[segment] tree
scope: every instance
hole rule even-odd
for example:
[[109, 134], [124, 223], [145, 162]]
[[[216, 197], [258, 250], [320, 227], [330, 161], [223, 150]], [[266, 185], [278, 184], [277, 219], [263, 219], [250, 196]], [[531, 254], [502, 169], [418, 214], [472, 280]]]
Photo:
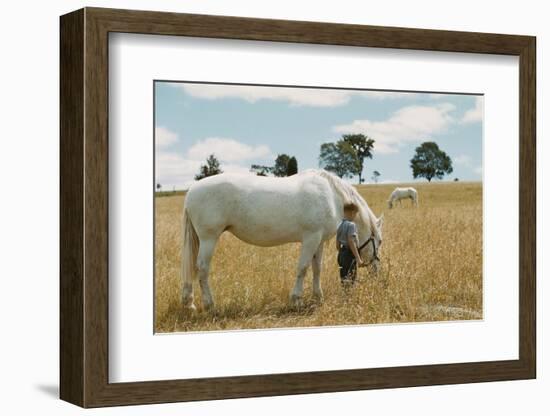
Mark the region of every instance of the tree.
[[270, 173], [277, 177], [283, 177], [292, 175], [298, 172], [297, 161], [293, 155], [292, 157], [286, 154], [278, 154], [274, 166], [269, 166], [253, 164], [250, 169], [251, 172], [255, 172], [259, 176], [268, 176]]
[[276, 159], [275, 161], [275, 165], [272, 169], [272, 174], [273, 172], [274, 176], [281, 177], [288, 176], [287, 173], [287, 169], [288, 163], [290, 159], [290, 156], [286, 154], [279, 154]]
[[213, 153], [207, 159], [205, 165], [201, 165], [199, 173], [195, 176], [195, 180], [199, 180], [206, 177], [215, 175], [223, 172], [220, 167], [220, 163]]
[[378, 183], [378, 180], [380, 176], [380, 173], [377, 170], [373, 171], [373, 173], [372, 178], [373, 182]]
[[287, 165], [287, 172], [286, 176], [291, 176], [298, 173], [298, 167], [297, 160], [294, 156], [290, 158]]
[[445, 174], [449, 174], [453, 172], [452, 163], [451, 159], [444, 151], [440, 150], [437, 144], [433, 142], [424, 142], [415, 149], [416, 153], [410, 162], [410, 167], [413, 169], [413, 178], [424, 177], [431, 183], [432, 178], [442, 179]]
[[157, 182], [156, 187], [159, 192], [161, 191], [162, 186], [159, 182], [158, 184]]
[[332, 172], [341, 178], [353, 176], [357, 170], [357, 160], [354, 149], [352, 148], [350, 144], [342, 140], [335, 143], [325, 143], [321, 145], [320, 150], [319, 163], [320, 167]]
[[273, 167], [266, 166], [253, 164], [252, 166], [251, 164], [251, 171], [256, 173], [258, 177], [259, 176], [268, 176], [268, 175], [273, 169]]
[[355, 152], [356, 158], [357, 159], [355, 172], [359, 179], [359, 185], [363, 182], [362, 174], [364, 166], [364, 159], [368, 158], [372, 159], [372, 152], [374, 145], [375, 141], [367, 136], [363, 134], [347, 134], [342, 136], [342, 140], [349, 144]]

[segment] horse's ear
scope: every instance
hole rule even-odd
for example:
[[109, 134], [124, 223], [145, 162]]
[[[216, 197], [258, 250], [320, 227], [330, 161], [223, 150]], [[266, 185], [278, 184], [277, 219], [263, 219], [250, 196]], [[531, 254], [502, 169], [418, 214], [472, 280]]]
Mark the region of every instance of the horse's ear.
[[376, 225], [378, 229], [382, 229], [381, 228], [384, 222], [384, 214], [382, 214], [376, 221]]

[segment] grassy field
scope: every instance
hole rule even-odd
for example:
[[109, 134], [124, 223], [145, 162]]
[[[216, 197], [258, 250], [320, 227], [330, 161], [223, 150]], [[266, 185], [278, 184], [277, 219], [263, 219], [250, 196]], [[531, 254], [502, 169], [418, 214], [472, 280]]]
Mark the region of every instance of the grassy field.
[[216, 306], [215, 312], [202, 311], [200, 304], [200, 289], [195, 284], [195, 298], [199, 311], [194, 314], [182, 311], [180, 300], [181, 294], [180, 271], [182, 194], [168, 195], [156, 198], [155, 328], [157, 332], [216, 330], [310, 326], [482, 319], [482, 187], [481, 183], [415, 183], [419, 198], [419, 208], [412, 207], [409, 201], [403, 201], [403, 206], [389, 210], [385, 202], [396, 185], [362, 185], [358, 189], [376, 215], [385, 214], [383, 233], [384, 240], [380, 253], [383, 267], [377, 276], [365, 269], [358, 271], [359, 283], [350, 290], [343, 290], [340, 284], [333, 240], [325, 248], [321, 280], [324, 293], [324, 303], [316, 304], [311, 295], [311, 269], [305, 281], [304, 307], [297, 311], [289, 307], [289, 293], [294, 284], [299, 245], [293, 244], [270, 248], [262, 248], [245, 244], [230, 234], [225, 232], [218, 243], [211, 267], [210, 282]]

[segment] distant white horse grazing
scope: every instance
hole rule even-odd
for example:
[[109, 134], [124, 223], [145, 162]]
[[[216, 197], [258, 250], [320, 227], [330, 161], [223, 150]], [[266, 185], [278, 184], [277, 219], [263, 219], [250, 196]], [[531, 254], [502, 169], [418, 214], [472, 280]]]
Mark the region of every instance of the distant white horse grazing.
[[291, 303], [295, 306], [300, 304], [303, 293], [303, 281], [309, 265], [313, 266], [313, 295], [322, 299], [320, 276], [324, 243], [335, 235], [337, 227], [343, 216], [343, 204], [353, 202], [360, 208], [357, 217], [358, 238], [364, 260], [377, 270], [379, 263], [378, 250], [382, 241], [382, 216], [378, 220], [355, 188], [326, 171], [309, 170], [289, 177], [281, 178], [228, 174], [221, 174], [202, 179], [193, 184], [186, 195], [183, 216], [183, 239], [182, 268], [183, 288], [182, 299], [184, 306], [195, 310], [193, 299], [193, 279], [197, 274], [201, 289], [203, 304], [206, 308], [212, 308], [213, 301], [208, 281], [209, 268], [217, 240], [224, 231], [229, 231], [243, 241], [254, 245], [268, 247], [293, 242], [302, 242], [295, 284], [290, 296]]
[[417, 191], [411, 187], [406, 188], [397, 188], [392, 192], [388, 201], [388, 207], [391, 209], [396, 201], [400, 201], [399, 202], [401, 206], [401, 199], [411, 199], [415, 206], [418, 206], [418, 200]]

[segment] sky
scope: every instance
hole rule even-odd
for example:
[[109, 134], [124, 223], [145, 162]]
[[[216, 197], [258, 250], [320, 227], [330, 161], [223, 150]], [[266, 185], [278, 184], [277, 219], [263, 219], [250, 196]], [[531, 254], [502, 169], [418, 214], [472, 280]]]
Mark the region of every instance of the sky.
[[[250, 165], [255, 164], [272, 166], [277, 155], [283, 153], [297, 157], [299, 171], [319, 168], [319, 152], [321, 143], [337, 141], [344, 134], [362, 133], [375, 140], [372, 159], [365, 159], [363, 175], [367, 183], [371, 183], [373, 170], [380, 172], [379, 183], [413, 182], [410, 160], [414, 155], [416, 147], [425, 141], [435, 141], [452, 159], [454, 172], [443, 180], [481, 181], [482, 175], [482, 138], [483, 96], [472, 95], [306, 88], [155, 81], [155, 167], [156, 183], [161, 184], [163, 190], [187, 189], [208, 156], [213, 153], [220, 160], [222, 171], [250, 174]], [[357, 184], [357, 177], [348, 180]]]

